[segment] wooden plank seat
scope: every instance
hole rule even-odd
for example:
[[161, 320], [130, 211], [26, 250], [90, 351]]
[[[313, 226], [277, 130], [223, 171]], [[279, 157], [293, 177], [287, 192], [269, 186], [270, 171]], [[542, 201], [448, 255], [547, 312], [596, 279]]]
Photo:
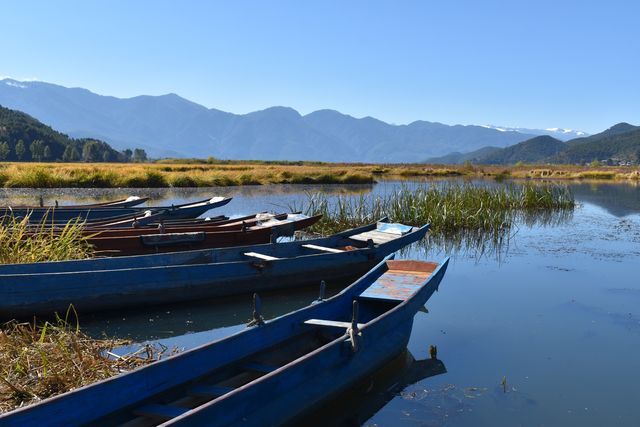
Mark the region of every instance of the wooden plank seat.
[[[347, 329], [351, 327], [351, 322], [338, 321], [319, 319], [309, 319], [303, 322], [308, 325], [342, 328]], [[358, 323], [358, 329], [365, 325]]]
[[254, 252], [244, 252], [243, 255], [256, 258], [267, 261], [272, 261], [282, 259], [280, 258], [271, 256]]
[[305, 248], [315, 250], [332, 253], [340, 253], [344, 252], [344, 250], [326, 247], [317, 245], [309, 244], [303, 244], [302, 247]]
[[149, 404], [136, 409], [134, 412], [135, 415], [150, 418], [166, 421], [172, 419], [181, 415], [189, 411], [189, 408], [185, 408], [168, 405], [154, 404]]
[[211, 385], [197, 385], [189, 389], [189, 393], [190, 395], [207, 397], [211, 398], [215, 398], [231, 392], [234, 389], [230, 387]]
[[388, 242], [396, 239], [401, 236], [395, 234], [383, 232], [377, 230], [373, 230], [349, 236], [350, 239], [358, 241], [366, 242], [371, 239], [375, 244], [380, 244]]

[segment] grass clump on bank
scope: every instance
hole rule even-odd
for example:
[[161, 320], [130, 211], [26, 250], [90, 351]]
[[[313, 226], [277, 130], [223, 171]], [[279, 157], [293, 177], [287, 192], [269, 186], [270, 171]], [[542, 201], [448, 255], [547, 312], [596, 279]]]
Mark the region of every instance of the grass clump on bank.
[[130, 354], [119, 356], [113, 353], [113, 349], [131, 343], [122, 340], [108, 339], [93, 339], [80, 331], [78, 324], [70, 325], [67, 321], [57, 317], [55, 321], [37, 325], [33, 323], [8, 322], [0, 327], [0, 413], [37, 402], [43, 399], [75, 389], [152, 362], [159, 359], [167, 349], [149, 346], [145, 346]]
[[88, 239], [91, 236], [85, 236], [82, 231], [85, 224], [78, 220], [69, 222], [61, 228], [53, 228], [45, 226], [46, 217], [41, 224], [35, 227], [28, 222], [28, 217], [18, 221], [13, 217], [9, 216], [0, 221], [0, 263], [6, 264], [40, 262], [92, 258], [95, 252]]
[[495, 244], [499, 243], [511, 228], [515, 220], [521, 218], [530, 223], [531, 219], [539, 215], [543, 217], [550, 212], [571, 212], [576, 204], [568, 188], [559, 186], [526, 184], [495, 187], [481, 187], [470, 185], [456, 185], [434, 186], [422, 185], [412, 188], [405, 186], [392, 194], [381, 196], [338, 197], [332, 200], [321, 194], [310, 194], [305, 211], [309, 215], [323, 214], [323, 218], [310, 229], [321, 234], [329, 234], [370, 223], [387, 215], [391, 221], [416, 226], [431, 224], [430, 237], [443, 243], [452, 242], [457, 245], [463, 242], [479, 244], [488, 240]]

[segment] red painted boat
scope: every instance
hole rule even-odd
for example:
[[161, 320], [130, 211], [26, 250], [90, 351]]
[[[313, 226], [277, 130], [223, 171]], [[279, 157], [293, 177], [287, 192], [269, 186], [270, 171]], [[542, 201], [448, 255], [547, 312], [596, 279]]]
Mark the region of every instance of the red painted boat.
[[309, 217], [299, 214], [288, 214], [286, 219], [272, 219], [261, 224], [237, 230], [225, 231], [204, 231], [108, 237], [93, 237], [88, 240], [94, 246], [99, 255], [112, 256], [117, 256], [172, 252], [199, 249], [239, 246], [272, 242], [279, 236], [291, 236], [296, 230], [301, 230], [314, 224], [320, 219], [322, 215]]

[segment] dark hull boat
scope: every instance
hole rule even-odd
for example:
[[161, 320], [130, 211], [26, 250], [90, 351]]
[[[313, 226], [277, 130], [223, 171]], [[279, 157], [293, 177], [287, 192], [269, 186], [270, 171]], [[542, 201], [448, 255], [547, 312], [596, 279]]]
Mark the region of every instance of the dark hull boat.
[[248, 294], [252, 292], [313, 284], [317, 284], [320, 280], [341, 282], [356, 277], [369, 269], [387, 255], [423, 238], [428, 230], [428, 225], [418, 228], [382, 222], [342, 232], [325, 238], [301, 241], [151, 255], [9, 265], [0, 265], [0, 320], [8, 320], [13, 317], [30, 318], [34, 315], [52, 315], [54, 311], [64, 312], [72, 303], [80, 313], [202, 299], [222, 296]]
[[57, 200], [55, 205], [49, 205], [41, 206], [29, 205], [7, 206], [2, 208], [13, 210], [20, 209], [87, 209], [101, 207], [134, 207], [146, 202], [150, 199], [147, 197], [129, 196], [128, 198], [115, 200], [106, 202], [101, 202], [89, 204], [75, 205], [58, 205]]
[[153, 213], [162, 211], [165, 215], [165, 218], [179, 219], [184, 218], [194, 218], [199, 216], [212, 209], [226, 205], [232, 198], [215, 197], [210, 199], [179, 205], [141, 208], [135, 207], [113, 206], [114, 207], [103, 206], [84, 208], [68, 208], [64, 207], [44, 208], [14, 208], [8, 207], [0, 211], [0, 216], [13, 217], [19, 219], [28, 217], [30, 222], [37, 223], [45, 221], [49, 223], [62, 223], [79, 218], [88, 221], [112, 219], [116, 220], [120, 217], [127, 215], [135, 216], [138, 215], [144, 215], [147, 210]]
[[0, 416], [0, 424], [7, 427], [32, 425], [67, 426], [87, 425], [140, 427], [145, 426], [271, 426], [280, 425], [325, 402], [397, 356], [406, 348], [413, 325], [413, 318], [439, 286], [447, 267], [448, 259], [439, 264], [416, 261], [396, 261], [386, 259], [338, 295], [265, 323], [256, 312], [256, 325], [225, 338], [121, 375]]
[[320, 219], [321, 215], [310, 217], [303, 215], [290, 215], [286, 214], [284, 218], [278, 219], [273, 218], [258, 225], [226, 229], [207, 227], [196, 231], [171, 233], [158, 233], [157, 229], [152, 233], [133, 234], [125, 236], [105, 237], [101, 235], [88, 238], [88, 242], [93, 245], [99, 255], [117, 256], [137, 255], [212, 248], [217, 248], [275, 242], [277, 237], [284, 236], [292, 236], [295, 231], [301, 230], [314, 224]]

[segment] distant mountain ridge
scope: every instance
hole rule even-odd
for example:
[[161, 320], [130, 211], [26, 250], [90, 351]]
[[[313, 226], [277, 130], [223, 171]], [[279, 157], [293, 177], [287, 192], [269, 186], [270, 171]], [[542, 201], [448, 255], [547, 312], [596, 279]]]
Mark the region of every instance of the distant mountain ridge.
[[56, 129], [75, 137], [90, 137], [106, 141], [118, 149], [134, 146], [144, 148], [151, 156], [204, 157], [213, 156], [226, 159], [305, 160], [360, 162], [414, 162], [455, 151], [464, 152], [476, 150], [486, 146], [506, 147], [531, 138], [536, 135], [512, 131], [500, 131], [481, 126], [448, 125], [432, 122], [418, 121], [405, 125], [392, 125], [371, 117], [357, 118], [332, 110], [319, 110], [303, 116], [289, 107], [274, 107], [242, 115], [207, 108], [173, 94], [158, 96], [140, 96], [124, 99], [99, 95], [82, 88], [70, 88], [43, 82], [24, 82], [7, 79], [0, 81], [0, 104], [25, 112]]
[[467, 153], [451, 153], [445, 156], [427, 159], [427, 163], [444, 163], [459, 164], [467, 161], [478, 164], [514, 164], [518, 162], [531, 163], [561, 163], [584, 164], [595, 160], [612, 164], [640, 164], [640, 127], [625, 123], [619, 123], [600, 133], [570, 140], [565, 142], [547, 135], [538, 136], [505, 148], [486, 147]]

